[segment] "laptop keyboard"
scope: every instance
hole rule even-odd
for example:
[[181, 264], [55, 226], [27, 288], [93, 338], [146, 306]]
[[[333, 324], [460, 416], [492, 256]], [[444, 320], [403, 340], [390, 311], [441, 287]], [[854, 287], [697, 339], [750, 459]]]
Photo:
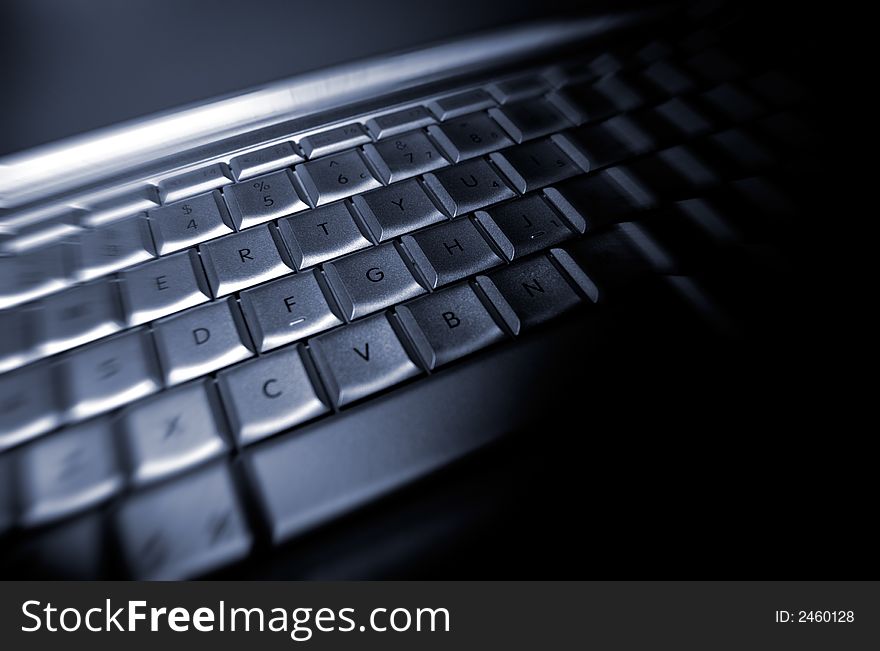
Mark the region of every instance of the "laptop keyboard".
[[[624, 295], [632, 279], [657, 274], [681, 279], [770, 241], [791, 210], [786, 188], [812, 146], [801, 85], [781, 68], [757, 68], [709, 28], [699, 27], [530, 72], [425, 99], [422, 103], [289, 141], [278, 142], [166, 181], [121, 202], [32, 220], [5, 217], [0, 265], [0, 532], [12, 549], [40, 540], [38, 549], [67, 548], [72, 559], [60, 574], [95, 576], [105, 572], [99, 550], [113, 547], [127, 575], [137, 578], [180, 578], [200, 575], [248, 557], [263, 530], [274, 545], [454, 459], [478, 443], [451, 440], [402, 441], [397, 433], [362, 441], [345, 411], [405, 383], [438, 381], [446, 367], [491, 346], [514, 346], [519, 337], [573, 310], [599, 310]], [[229, 471], [241, 459], [247, 472]]]

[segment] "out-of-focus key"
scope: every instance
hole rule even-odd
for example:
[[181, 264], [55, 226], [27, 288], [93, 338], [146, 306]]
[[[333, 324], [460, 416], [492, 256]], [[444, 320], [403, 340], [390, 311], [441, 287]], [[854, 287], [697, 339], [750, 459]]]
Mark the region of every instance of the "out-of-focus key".
[[[496, 305], [511, 331], [516, 335], [523, 329], [539, 324], [568, 310], [580, 303], [581, 298], [559, 271], [555, 268], [548, 258], [542, 256], [525, 261], [497, 271], [490, 275], [491, 282], [506, 302], [510, 310], [501, 305]], [[492, 299], [496, 301], [496, 295], [484, 277], [479, 277], [478, 282]]]
[[70, 283], [67, 272], [68, 248], [63, 242], [36, 250], [29, 251], [25, 254], [7, 257], [0, 256], [0, 309], [23, 303], [59, 290]]
[[582, 124], [596, 122], [616, 114], [618, 110], [610, 100], [590, 83], [579, 83], [564, 88], [549, 95], [548, 100], [555, 106], [574, 124]]
[[157, 250], [161, 256], [219, 236], [234, 232], [219, 190], [211, 192], [154, 210], [149, 213], [149, 219]]
[[396, 309], [397, 314], [414, 343], [427, 368], [432, 369], [474, 352], [504, 338], [504, 333], [492, 318], [472, 289], [466, 284], [461, 284], [418, 299]]
[[318, 398], [302, 360], [301, 346], [297, 345], [250, 361], [218, 374], [218, 383], [234, 434], [241, 446], [246, 445], [280, 431], [302, 423], [328, 411], [328, 407]]
[[469, 90], [435, 100], [428, 104], [428, 108], [441, 120], [445, 120], [494, 106], [495, 102], [487, 92], [481, 89]]
[[500, 152], [491, 154], [490, 158], [520, 193], [526, 193], [581, 173], [581, 169], [563, 151], [557, 143], [550, 140], [540, 140], [512, 147]]
[[618, 168], [612, 168], [594, 175], [571, 179], [556, 186], [553, 192], [548, 191], [547, 195], [553, 204], [579, 232], [624, 220], [636, 212], [654, 207], [657, 200], [650, 192], [638, 185], [638, 181], [625, 171]]
[[[573, 236], [572, 232], [565, 222], [546, 202], [541, 196], [531, 195], [503, 205], [488, 212], [492, 221], [501, 231], [512, 246], [512, 259], [518, 259], [549, 247]], [[478, 213], [478, 220], [485, 224], [484, 213]]]
[[380, 314], [333, 331], [310, 341], [310, 345], [316, 363], [330, 395], [335, 404], [342, 406], [394, 385], [419, 373], [419, 369], [411, 359], [400, 342], [386, 315]]
[[361, 230], [353, 218], [346, 202], [338, 202], [283, 219], [279, 221], [279, 230], [289, 249], [293, 262], [297, 269], [302, 269], [345, 254], [370, 246], [371, 242]]
[[220, 432], [209, 396], [207, 382], [199, 381], [167, 391], [126, 409], [120, 419], [133, 479], [137, 484], [143, 484], [169, 476], [219, 455], [227, 449], [227, 445]]
[[263, 352], [331, 328], [342, 323], [341, 317], [334, 312], [335, 304], [328, 289], [318, 279], [320, 274], [315, 270], [308, 270], [260, 286], [256, 288], [242, 292], [240, 298], [242, 309], [257, 350]]
[[35, 437], [57, 426], [61, 422], [61, 418], [52, 371], [48, 363], [32, 365], [16, 371], [0, 376], [0, 451]]
[[84, 233], [78, 238], [80, 257], [80, 267], [77, 271], [77, 278], [82, 281], [93, 279], [155, 257], [152, 238], [147, 220], [144, 215], [139, 215], [118, 221]]
[[158, 186], [161, 200], [163, 204], [177, 201], [181, 199], [206, 192], [223, 186], [232, 182], [232, 177], [226, 165], [222, 163], [212, 165], [160, 181]]
[[355, 319], [424, 293], [425, 289], [416, 281], [393, 243], [388, 243], [372, 249], [354, 254], [328, 264], [324, 266], [325, 273], [343, 312], [348, 319]]
[[314, 205], [321, 205], [382, 186], [380, 182], [375, 179], [358, 151], [349, 151], [301, 164], [296, 167], [296, 172]]
[[456, 118], [440, 125], [428, 127], [428, 131], [446, 152], [453, 162], [457, 162], [483, 155], [514, 143], [499, 125], [485, 113], [475, 113]]
[[297, 152], [292, 142], [285, 141], [234, 157], [230, 163], [231, 170], [239, 181], [295, 164], [304, 160]]
[[190, 250], [158, 259], [120, 273], [120, 289], [122, 296], [125, 314], [129, 325], [139, 325], [208, 301], [211, 297], [198, 256], [195, 251]]
[[729, 120], [739, 123], [754, 119], [762, 114], [765, 109], [759, 101], [738, 86], [728, 83], [720, 85], [705, 92], [700, 96], [704, 104], [714, 112]]
[[0, 340], [0, 373], [22, 366], [35, 357], [34, 344], [35, 340], [34, 325], [35, 318], [39, 315], [39, 309], [18, 309], [0, 312], [0, 333], [4, 333]]
[[161, 320], [155, 324], [154, 332], [161, 366], [167, 385], [175, 385], [201, 376], [252, 356], [250, 340], [238, 307], [234, 301], [227, 299], [194, 308], [186, 312]]
[[491, 84], [487, 90], [502, 104], [519, 101], [541, 95], [549, 90], [549, 84], [546, 79], [538, 76], [525, 76]]
[[156, 208], [159, 202], [156, 188], [152, 186], [147, 186], [88, 205], [88, 210], [79, 217], [79, 225], [87, 227], [95, 227], [131, 215]]
[[449, 215], [454, 217], [515, 196], [515, 194], [484, 159], [477, 159], [426, 175], [424, 179], [426, 184], [436, 195]]
[[403, 234], [446, 219], [445, 216], [427, 195], [417, 180], [413, 179], [358, 196], [352, 201], [376, 240], [380, 242], [390, 240]]
[[372, 144], [364, 145], [364, 152], [372, 162], [385, 183], [391, 183], [433, 170], [447, 165], [448, 163], [423, 131], [413, 131]]
[[[404, 236], [403, 243], [432, 289], [462, 279], [503, 263], [504, 259], [495, 252], [470, 219], [462, 219], [440, 225], [412, 236]], [[511, 248], [509, 243], [500, 235], [502, 250]], [[493, 236], [500, 234], [496, 226], [489, 224], [494, 231]]]
[[367, 127], [372, 131], [376, 138], [383, 138], [401, 133], [413, 129], [417, 129], [436, 122], [434, 118], [427, 109], [420, 105], [382, 115], [367, 121]]
[[123, 504], [117, 516], [117, 528], [126, 561], [134, 578], [148, 580], [169, 580], [186, 578], [197, 575], [242, 558], [249, 552], [252, 541], [226, 464], [218, 464], [134, 496]]
[[18, 476], [22, 523], [26, 526], [37, 525], [78, 512], [112, 497], [123, 487], [124, 479], [118, 460], [110, 419], [100, 419], [47, 436], [21, 449], [18, 458]]
[[299, 142], [307, 158], [315, 158], [345, 149], [349, 149], [365, 143], [370, 142], [370, 137], [359, 123], [353, 123], [325, 131], [304, 138]]
[[221, 297], [264, 281], [279, 277], [293, 271], [293, 264], [288, 262], [283, 243], [275, 241], [277, 232], [271, 225], [260, 226], [201, 245], [200, 250], [209, 285], [215, 297]]
[[116, 283], [103, 279], [92, 283], [76, 286], [42, 300], [38, 306], [37, 329], [38, 350], [42, 356], [48, 356], [117, 332], [123, 327], [122, 313]]
[[159, 374], [155, 364], [154, 354], [147, 330], [137, 329], [81, 348], [66, 355], [61, 366], [61, 371], [67, 414], [72, 419], [79, 420], [108, 411], [153, 393], [160, 388]]
[[299, 196], [294, 187], [291, 174], [287, 169], [228, 186], [223, 190], [233, 221], [238, 229], [243, 229], [310, 208]]
[[543, 136], [548, 135], [571, 126], [570, 121], [563, 116], [553, 105], [543, 99], [534, 99], [529, 101], [506, 105], [501, 108], [489, 110], [489, 114], [509, 133], [517, 143]]

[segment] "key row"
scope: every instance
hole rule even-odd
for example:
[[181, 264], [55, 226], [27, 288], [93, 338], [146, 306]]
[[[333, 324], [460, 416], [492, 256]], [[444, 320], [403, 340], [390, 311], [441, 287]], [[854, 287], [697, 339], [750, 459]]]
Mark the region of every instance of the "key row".
[[478, 278], [474, 285], [459, 284], [399, 306], [395, 315], [377, 314], [309, 340], [309, 352], [301, 345], [285, 348], [218, 373], [216, 388], [208, 381], [198, 380], [135, 402], [112, 417], [103, 416], [34, 441], [0, 458], [0, 463], [18, 463], [19, 473], [4, 473], [16, 477], [17, 521], [24, 526], [38, 525], [88, 508], [117, 494], [127, 486], [142, 487], [223, 455], [232, 444], [243, 446], [328, 413], [331, 405], [345, 406], [502, 340], [506, 331], [515, 334], [570, 309], [583, 301], [596, 302], [598, 290], [563, 251], [554, 250], [551, 257], [535, 257]]
[[[116, 408], [135, 398], [203, 376], [254, 355], [310, 336], [348, 320], [357, 319], [572, 237], [578, 228], [552, 210], [541, 196], [526, 197], [493, 211], [436, 225], [406, 237], [399, 243], [389, 242], [325, 263], [321, 272], [313, 269], [279, 278], [240, 293], [240, 303], [227, 299], [209, 302], [154, 321], [151, 330], [137, 329], [77, 348], [52, 364], [39, 363], [2, 376], [4, 388], [10, 395], [3, 419], [4, 447], [29, 439], [64, 422], [78, 421]], [[120, 323], [108, 317], [106, 296], [84, 294], [100, 285], [85, 285], [54, 313], [71, 328], [55, 325], [57, 338], [45, 341], [55, 346], [78, 343], [88, 335], [105, 334]], [[208, 299], [204, 293], [182, 291], [180, 277], [155, 276], [143, 285], [145, 295], [156, 297], [166, 292], [177, 297], [170, 305], [180, 305]], [[154, 316], [166, 307], [142, 298], [138, 314]], [[51, 389], [56, 366], [63, 381], [57, 401]], [[243, 264], [260, 260], [253, 250], [236, 258]], [[192, 272], [192, 259], [169, 257], [165, 261], [181, 261]], [[37, 395], [29, 389], [38, 384], [49, 387]]]
[[[573, 208], [565, 203], [557, 205], [578, 233], [586, 230], [585, 214], [593, 228], [611, 219], [626, 219], [633, 209], [654, 207], [661, 201], [685, 199], [724, 180], [744, 178], [769, 168], [775, 161], [761, 140], [742, 128], [728, 129], [691, 142], [687, 148], [674, 147], [643, 157], [668, 142], [662, 129], [647, 129], [657, 115], [651, 113], [615, 118], [601, 124], [584, 126], [555, 135], [551, 140], [537, 140], [491, 155], [495, 168], [479, 158], [424, 176], [424, 183], [413, 179], [355, 197], [353, 205], [339, 202], [280, 220], [277, 232], [273, 226], [258, 227], [201, 245], [201, 264], [194, 251], [180, 252], [119, 273], [121, 304], [116, 294], [117, 284], [104, 281], [79, 286], [21, 311], [0, 315], [7, 337], [0, 348], [0, 372], [117, 332], [125, 327], [145, 323], [282, 276], [336, 258], [446, 220], [446, 215], [458, 215], [508, 199], [515, 195], [494, 169], [500, 170], [518, 192], [528, 192], [579, 175], [583, 169], [598, 170], [641, 156], [640, 160], [584, 180], [581, 186], [594, 189], [580, 194], [596, 197]], [[353, 307], [344, 310], [350, 319], [357, 312], [352, 301], [344, 301]], [[418, 256], [418, 247], [408, 247]]]
[[12, 256], [0, 257], [0, 308], [10, 307], [57, 291], [71, 284], [91, 280], [155, 257], [172, 253], [227, 234], [366, 192], [394, 182], [429, 172], [448, 165], [447, 157], [455, 161], [479, 155], [513, 143], [500, 127], [485, 114], [475, 114], [439, 128], [448, 130], [449, 136], [444, 136], [449, 148], [445, 157], [423, 131], [411, 131], [367, 146], [362, 150], [349, 150], [297, 165], [294, 172], [286, 169], [239, 183], [226, 183], [221, 193], [215, 181], [226, 176], [204, 172], [198, 175], [205, 182], [197, 188], [208, 192], [85, 231], [66, 216], [35, 225], [42, 234], [51, 233], [54, 244], [31, 233], [23, 234], [32, 245]]
[[[219, 216], [217, 196], [210, 194], [184, 203], [187, 210], [174, 217], [181, 233], [153, 225], [159, 248], [171, 241], [176, 243], [172, 249], [197, 242], [200, 236], [183, 234], [186, 229], [215, 236], [222, 231], [230, 234], [199, 245], [200, 256], [192, 249], [171, 254], [119, 272], [116, 279], [104, 279], [77, 286], [16, 311], [0, 313], [0, 321], [11, 337], [0, 346], [0, 372], [116, 332], [124, 327], [142, 324], [297, 270], [301, 270], [445, 220], [448, 215], [458, 215], [515, 196], [507, 184], [483, 159], [476, 159], [427, 175], [424, 181], [410, 179], [354, 197], [353, 203], [338, 202], [280, 219], [277, 227], [268, 224], [234, 234]], [[551, 141], [543, 140], [510, 148], [492, 160], [516, 183], [519, 191], [532, 190], [581, 172]], [[120, 252], [134, 246], [116, 244]], [[30, 255], [20, 261], [36, 261]], [[45, 273], [52, 263], [38, 271]]]

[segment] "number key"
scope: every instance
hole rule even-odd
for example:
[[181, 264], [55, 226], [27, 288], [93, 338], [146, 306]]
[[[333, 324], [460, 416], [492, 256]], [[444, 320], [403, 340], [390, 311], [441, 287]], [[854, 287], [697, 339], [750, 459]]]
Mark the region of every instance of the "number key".
[[428, 172], [447, 165], [446, 161], [423, 131], [413, 131], [369, 145], [364, 145], [364, 150], [367, 155], [375, 164], [386, 183], [390, 183]]
[[483, 113], [475, 113], [446, 122], [441, 125], [428, 127], [428, 131], [440, 144], [455, 162], [483, 155], [513, 144], [512, 140], [508, 137], [501, 127], [487, 115]]
[[358, 151], [349, 151], [305, 163], [297, 166], [296, 171], [313, 203], [318, 206], [343, 198], [379, 187], [381, 183], [375, 179]]

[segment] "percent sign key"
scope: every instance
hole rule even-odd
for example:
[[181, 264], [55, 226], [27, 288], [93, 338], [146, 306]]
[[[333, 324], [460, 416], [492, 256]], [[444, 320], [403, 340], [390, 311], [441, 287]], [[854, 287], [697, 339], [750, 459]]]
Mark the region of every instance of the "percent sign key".
[[263, 193], [262, 200], [265, 207], [268, 208], [272, 207], [275, 203], [274, 200], [269, 193], [271, 186], [267, 183], [263, 181], [258, 181], [253, 184], [253, 186], [259, 193]]

